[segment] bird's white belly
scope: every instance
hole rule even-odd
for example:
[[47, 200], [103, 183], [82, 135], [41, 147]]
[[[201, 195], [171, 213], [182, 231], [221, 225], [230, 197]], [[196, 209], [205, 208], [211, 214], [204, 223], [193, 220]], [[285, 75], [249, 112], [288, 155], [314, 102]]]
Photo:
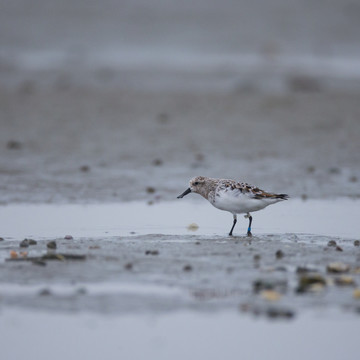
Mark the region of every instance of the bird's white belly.
[[273, 201], [268, 202], [268, 201], [261, 199], [255, 199], [241, 193], [235, 194], [230, 191], [224, 191], [214, 198], [212, 205], [219, 209], [230, 212], [236, 214], [258, 211], [273, 203]]

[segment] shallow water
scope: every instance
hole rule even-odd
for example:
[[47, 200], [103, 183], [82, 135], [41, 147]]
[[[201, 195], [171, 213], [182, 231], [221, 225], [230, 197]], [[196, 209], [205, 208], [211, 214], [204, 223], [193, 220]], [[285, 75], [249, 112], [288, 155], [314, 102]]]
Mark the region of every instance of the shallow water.
[[[67, 234], [71, 234], [74, 238], [91, 237], [102, 237], [155, 234], [176, 235], [187, 235], [192, 234], [210, 237], [215, 236], [227, 236], [232, 224], [232, 217], [230, 213], [218, 210], [202, 199], [198, 201], [192, 201], [188, 199], [184, 199], [171, 202], [162, 202], [149, 205], [144, 202], [134, 202], [114, 204], [72, 205], [51, 204], [29, 205], [9, 205], [0, 207], [0, 214], [1, 236], [9, 240], [14, 240], [32, 237], [39, 238], [61, 238]], [[345, 238], [360, 237], [360, 224], [357, 219], [360, 202], [352, 199], [341, 198], [332, 200], [315, 200], [303, 201], [299, 199], [293, 199], [273, 205], [261, 211], [253, 213], [253, 235], [276, 234], [307, 234], [334, 236]], [[248, 221], [239, 214], [238, 223], [234, 231], [234, 236], [243, 236], [246, 232]], [[199, 227], [196, 231], [188, 230], [188, 224], [196, 223]]]

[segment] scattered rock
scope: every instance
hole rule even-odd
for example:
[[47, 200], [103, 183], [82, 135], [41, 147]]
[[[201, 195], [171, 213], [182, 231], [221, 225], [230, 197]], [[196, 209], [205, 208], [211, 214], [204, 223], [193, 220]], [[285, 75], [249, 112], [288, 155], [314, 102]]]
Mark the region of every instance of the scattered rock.
[[299, 274], [312, 273], [316, 273], [317, 271], [318, 270], [312, 267], [304, 266], [298, 266], [296, 269], [296, 273]]
[[196, 245], [200, 245], [201, 244], [200, 241], [196, 241], [195, 244]]
[[83, 166], [80, 166], [79, 170], [82, 172], [89, 172], [90, 170], [90, 166], [86, 165], [81, 165]]
[[146, 250], [145, 253], [145, 255], [159, 255], [159, 251], [157, 250]]
[[348, 276], [344, 275], [343, 276], [337, 277], [334, 281], [336, 285], [341, 286], [355, 286], [355, 282], [353, 277], [352, 276]]
[[157, 190], [153, 187], [149, 186], [146, 188], [146, 192], [150, 194], [157, 192], [155, 191]]
[[308, 195], [306, 194], [302, 194], [301, 197], [302, 200], [305, 201], [308, 199]]
[[332, 167], [328, 169], [328, 173], [331, 174], [340, 174], [341, 172], [342, 171], [338, 168], [336, 167]]
[[66, 235], [65, 234], [64, 239], [69, 240], [73, 240], [73, 236], [71, 235]]
[[327, 245], [327, 246], [332, 247], [336, 247], [337, 245], [336, 241], [332, 240], [330, 240]]
[[51, 241], [47, 243], [47, 248], [50, 249], [56, 249], [57, 247], [57, 245], [55, 241]]
[[76, 290], [76, 294], [81, 295], [86, 295], [87, 293], [87, 289], [85, 287], [81, 287]]
[[24, 239], [24, 240], [20, 242], [19, 246], [21, 247], [25, 247], [23, 248], [28, 247], [29, 247], [29, 243], [28, 239]]
[[163, 165], [163, 160], [156, 158], [158, 159], [154, 159], [152, 162], [152, 165], [156, 166], [160, 166]]
[[353, 297], [356, 299], [360, 299], [360, 288], [355, 288], [357, 289], [354, 289], [353, 293]]
[[258, 279], [253, 282], [253, 291], [256, 293], [260, 293], [261, 291], [268, 290], [274, 290], [278, 291], [282, 293], [285, 293], [287, 289], [287, 281], [285, 280], [270, 280]]
[[188, 225], [187, 229], [190, 231], [196, 231], [200, 228], [199, 227], [196, 223], [192, 223]]
[[26, 239], [28, 240], [28, 244], [32, 246], [33, 245], [37, 245], [37, 241], [33, 239]]
[[290, 319], [294, 317], [295, 315], [294, 311], [293, 311], [289, 309], [273, 308], [269, 308], [268, 310], [267, 308], [266, 314], [268, 317], [273, 319], [276, 318], [281, 318]]
[[253, 257], [253, 259], [255, 262], [259, 262], [261, 259], [261, 255], [257, 254], [256, 253]]
[[11, 252], [10, 250], [10, 258], [13, 259], [17, 259], [18, 257], [18, 255], [16, 251], [12, 250]]
[[340, 246], [336, 246], [336, 251], [338, 251], [342, 252], [343, 250]]
[[9, 140], [6, 145], [7, 149], [12, 150], [20, 150], [22, 147], [22, 143], [18, 141], [14, 140]]
[[130, 263], [126, 263], [124, 266], [125, 269], [128, 270], [132, 270], [133, 266], [133, 264], [129, 262]]
[[339, 262], [334, 262], [327, 265], [327, 272], [330, 273], [341, 273], [348, 272], [350, 269], [349, 265]]
[[51, 291], [49, 289], [45, 288], [41, 290], [40, 290], [38, 294], [40, 296], [47, 296], [52, 295]]
[[280, 300], [281, 296], [282, 295], [278, 292], [273, 290], [264, 290], [262, 291], [261, 291], [260, 295], [263, 299], [267, 301], [274, 302]]
[[360, 240], [355, 240], [354, 242], [354, 246], [358, 246], [356, 247], [360, 246]]
[[356, 183], [354, 182], [358, 182], [358, 180], [357, 176], [353, 176], [349, 177], [349, 182]]
[[309, 173], [310, 174], [315, 172], [315, 167], [313, 166], [308, 166], [306, 170], [308, 174]]
[[192, 271], [192, 266], [188, 264], [183, 267], [183, 271], [187, 272]]
[[0, 237], [0, 241], [4, 241], [4, 238]]
[[322, 276], [318, 274], [308, 274], [306, 275], [302, 275], [299, 280], [298, 287], [296, 288], [296, 292], [298, 293], [313, 292], [322, 290], [326, 285], [326, 279]]
[[276, 251], [275, 255], [277, 259], [282, 259], [284, 256], [284, 254], [282, 250], [277, 250], [279, 251]]
[[102, 248], [98, 245], [92, 245], [94, 246], [89, 246], [90, 251], [91, 250], [99, 249]]

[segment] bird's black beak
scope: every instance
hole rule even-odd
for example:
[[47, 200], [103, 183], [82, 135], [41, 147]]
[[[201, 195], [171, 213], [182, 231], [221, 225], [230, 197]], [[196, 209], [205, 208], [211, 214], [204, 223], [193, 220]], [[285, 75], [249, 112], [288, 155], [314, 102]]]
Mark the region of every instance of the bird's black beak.
[[191, 189], [189, 188], [182, 193], [182, 194], [177, 197], [178, 199], [182, 198], [188, 194], [191, 193]]

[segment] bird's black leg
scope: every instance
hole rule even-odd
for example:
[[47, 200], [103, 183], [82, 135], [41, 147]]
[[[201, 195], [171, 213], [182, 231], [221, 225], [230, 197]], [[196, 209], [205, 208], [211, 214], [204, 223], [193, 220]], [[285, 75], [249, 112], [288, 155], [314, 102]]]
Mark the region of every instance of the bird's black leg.
[[232, 236], [232, 233], [235, 226], [237, 222], [237, 216], [235, 213], [233, 216], [233, 224], [229, 234], [229, 236]]
[[244, 217], [249, 218], [249, 224], [247, 232], [247, 236], [251, 237], [252, 235], [251, 231], [252, 219], [252, 215], [251, 217], [250, 213], [246, 213], [248, 214]]

